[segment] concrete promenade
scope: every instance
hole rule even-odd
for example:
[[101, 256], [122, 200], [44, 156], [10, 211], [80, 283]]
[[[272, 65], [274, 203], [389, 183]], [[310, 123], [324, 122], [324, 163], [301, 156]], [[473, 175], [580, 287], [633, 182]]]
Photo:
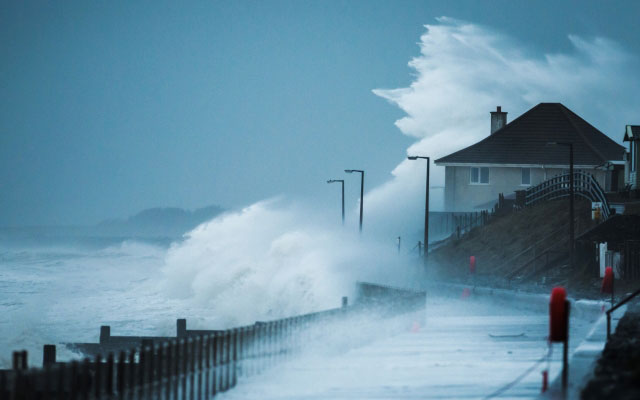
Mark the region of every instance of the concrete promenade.
[[[550, 368], [550, 382], [560, 375], [562, 347], [556, 344], [548, 361], [538, 361], [547, 354], [548, 315], [536, 307], [496, 305], [486, 295], [462, 300], [446, 300], [432, 297], [428, 304], [426, 325], [421, 327], [412, 326], [392, 337], [376, 341], [365, 346], [337, 354], [310, 354], [243, 381], [233, 390], [219, 397], [225, 399], [481, 399], [487, 398], [516, 399], [535, 398], [540, 395], [543, 369]], [[595, 303], [576, 307], [572, 321], [570, 349], [577, 352], [571, 363], [573, 393], [577, 390], [592, 363], [604, 344], [600, 342], [602, 325], [591, 331], [598, 316]]]

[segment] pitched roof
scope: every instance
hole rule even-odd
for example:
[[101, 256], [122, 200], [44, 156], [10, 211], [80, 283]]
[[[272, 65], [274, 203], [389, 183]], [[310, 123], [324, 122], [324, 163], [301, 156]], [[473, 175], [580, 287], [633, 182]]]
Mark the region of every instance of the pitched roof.
[[575, 165], [590, 165], [597, 166], [613, 160], [623, 160], [625, 148], [614, 141], [560, 103], [540, 103], [494, 133], [477, 143], [434, 161], [440, 164], [454, 163], [471, 164], [481, 164], [568, 165], [567, 147], [546, 145], [549, 142], [573, 142]]

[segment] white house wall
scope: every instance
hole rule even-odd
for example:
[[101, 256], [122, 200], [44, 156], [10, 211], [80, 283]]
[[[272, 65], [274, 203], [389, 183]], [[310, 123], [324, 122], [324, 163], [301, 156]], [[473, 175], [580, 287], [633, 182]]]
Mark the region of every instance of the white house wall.
[[[488, 203], [496, 204], [500, 193], [507, 195], [517, 190], [525, 190], [557, 175], [564, 174], [566, 170], [559, 168], [531, 168], [531, 185], [521, 185], [521, 167], [489, 167], [489, 184], [471, 184], [470, 179], [470, 166], [445, 166], [445, 210], [458, 212], [469, 211], [478, 211], [478, 206]], [[587, 170], [592, 173], [600, 185], [604, 188], [606, 171], [598, 170]]]

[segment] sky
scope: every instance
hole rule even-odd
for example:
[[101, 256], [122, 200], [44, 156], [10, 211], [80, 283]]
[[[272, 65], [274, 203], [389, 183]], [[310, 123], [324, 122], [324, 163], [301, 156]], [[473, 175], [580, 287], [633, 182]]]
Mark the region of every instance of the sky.
[[300, 199], [315, 208], [339, 207], [339, 187], [326, 185], [326, 179], [347, 179], [347, 206], [355, 210], [359, 187], [357, 177], [343, 174], [343, 169], [365, 169], [368, 212], [390, 215], [398, 199], [419, 211], [419, 185], [424, 183], [424, 165], [403, 163], [408, 151], [438, 156], [475, 142], [489, 132], [489, 111], [501, 104], [512, 119], [541, 101], [560, 101], [619, 142], [625, 123], [639, 123], [638, 75], [640, 5], [635, 2], [565, 1], [516, 2], [512, 1], [319, 1], [73, 2], [12, 2], [0, 6], [0, 226], [91, 224], [107, 218], [126, 217], [148, 207], [175, 206], [189, 209], [214, 204], [233, 209], [281, 194]]

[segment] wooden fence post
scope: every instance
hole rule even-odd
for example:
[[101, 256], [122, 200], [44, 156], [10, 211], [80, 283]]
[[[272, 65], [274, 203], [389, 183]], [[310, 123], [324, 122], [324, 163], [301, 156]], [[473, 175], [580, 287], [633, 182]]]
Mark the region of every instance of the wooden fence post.
[[43, 367], [47, 365], [52, 365], [56, 363], [56, 346], [51, 344], [45, 344], [43, 347]]
[[189, 376], [189, 399], [193, 399], [195, 391], [195, 376], [196, 354], [196, 346], [197, 336], [195, 339], [191, 338], [188, 339], [189, 343], [189, 366], [188, 370]]
[[[52, 390], [51, 377], [52, 373], [51, 370], [51, 366], [52, 365], [48, 364], [43, 367], [43, 383], [42, 400], [51, 400], [52, 396]], [[4, 386], [2, 381], [4, 374], [0, 371], [0, 398], [5, 398], [6, 394], [4, 392]]]
[[197, 395], [197, 399], [202, 399], [202, 392], [203, 372], [204, 350], [204, 336], [200, 335], [197, 339], [198, 354], [197, 363], [198, 376]]
[[130, 400], [134, 400], [136, 388], [135, 387], [136, 369], [140, 370], [139, 367], [136, 367], [135, 360], [136, 349], [131, 349], [129, 353], [128, 362], [128, 388], [129, 388], [128, 392]]
[[176, 324], [176, 337], [179, 338], [185, 337], [187, 336], [186, 319], [177, 319]]
[[125, 375], [125, 369], [126, 355], [124, 351], [120, 351], [119, 354], [117, 366], [117, 372], [116, 376], [117, 388], [116, 388], [119, 399], [124, 400], [125, 396], [126, 387], [125, 382], [126, 382]]
[[74, 360], [74, 361], [71, 362], [71, 369], [70, 390], [70, 400], [77, 400], [77, 396], [78, 370], [78, 362]]
[[65, 382], [66, 382], [65, 378], [66, 372], [66, 364], [62, 363], [58, 366], [57, 375], [57, 396], [58, 400], [67, 399], [66, 392], [67, 392]]
[[156, 399], [161, 399], [163, 390], [164, 366], [166, 359], [165, 351], [165, 347], [164, 343], [162, 344], [154, 344], [154, 348], [156, 353], [155, 371], [153, 387], [154, 387], [154, 393], [153, 397]]
[[210, 384], [211, 358], [210, 359], [211, 353], [211, 335], [207, 335], [205, 339], [205, 343], [204, 347], [205, 355], [204, 365], [205, 371], [205, 377], [204, 386], [205, 384], [204, 397], [205, 399], [209, 399], [210, 388]]
[[90, 360], [87, 358], [85, 358], [82, 363], [81, 368], [79, 385], [80, 387], [80, 395], [83, 400], [89, 400], [90, 378]]
[[232, 332], [232, 346], [233, 350], [232, 357], [232, 378], [231, 387], [235, 387], [237, 383], [237, 364], [238, 356], [237, 352], [238, 342], [238, 330], [234, 328], [231, 332]]
[[182, 387], [182, 397], [186, 399], [187, 393], [187, 382], [188, 360], [188, 341], [186, 338], [182, 338], [180, 343], [181, 351], [181, 357], [180, 364], [181, 368], [180, 372]]
[[165, 400], [171, 399], [172, 391], [172, 381], [174, 370], [174, 366], [173, 359], [174, 361], [173, 352], [173, 341], [169, 341], [164, 345], [166, 357], [165, 367], [164, 372]]
[[139, 352], [138, 375], [138, 391], [137, 389], [138, 396], [138, 400], [141, 400], [145, 398], [144, 393], [145, 395], [145, 388], [144, 386], [146, 382], [145, 375], [148, 363], [147, 356], [144, 346], [141, 346]]
[[94, 386], [94, 395], [96, 399], [100, 399], [102, 394], [102, 378], [103, 372], [102, 357], [100, 354], [96, 354], [94, 361], [95, 365]]
[[107, 357], [106, 370], [106, 382], [105, 389], [106, 395], [109, 399], [113, 396], [114, 380], [114, 376], [113, 372], [114, 368], [114, 355], [110, 351]]
[[155, 373], [156, 365], [155, 348], [152, 342], [146, 342], [145, 350], [148, 355], [148, 372], [146, 376], [146, 385], [147, 389], [146, 391], [147, 399], [150, 400], [154, 397], [155, 393], [154, 391], [155, 387]]
[[100, 329], [99, 343], [102, 344], [106, 344], [110, 339], [110, 326], [101, 326]]

